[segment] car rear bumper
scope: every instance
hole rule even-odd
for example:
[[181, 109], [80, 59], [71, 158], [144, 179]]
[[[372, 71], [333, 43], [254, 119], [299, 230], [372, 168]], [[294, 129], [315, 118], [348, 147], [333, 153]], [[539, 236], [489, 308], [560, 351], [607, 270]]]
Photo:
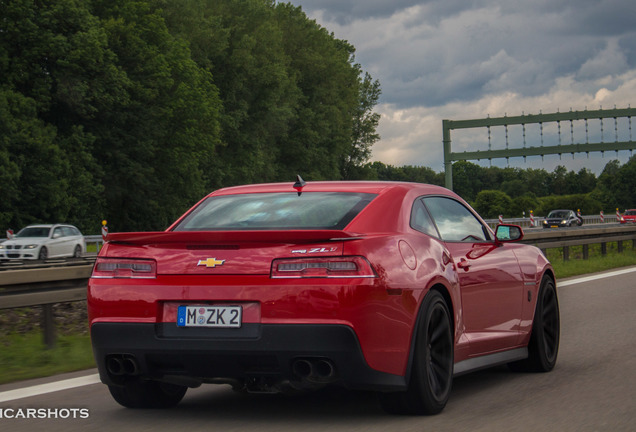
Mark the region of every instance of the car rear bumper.
[[173, 323], [114, 323], [102, 322], [93, 324], [91, 331], [93, 350], [102, 382], [111, 385], [121, 384], [128, 379], [142, 378], [160, 380], [195, 386], [204, 383], [229, 383], [249, 390], [268, 389], [290, 384], [294, 389], [334, 384], [352, 389], [385, 391], [406, 390], [406, 377], [378, 371], [370, 368], [364, 358], [356, 335], [350, 327], [343, 325], [297, 324], [247, 324], [236, 333], [229, 330], [191, 329], [179, 328]]

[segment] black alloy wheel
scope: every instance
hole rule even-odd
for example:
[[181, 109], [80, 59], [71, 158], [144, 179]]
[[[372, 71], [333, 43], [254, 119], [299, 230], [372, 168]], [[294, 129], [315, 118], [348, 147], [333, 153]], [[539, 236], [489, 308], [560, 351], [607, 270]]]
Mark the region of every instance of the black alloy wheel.
[[560, 335], [560, 317], [557, 293], [554, 282], [549, 276], [544, 276], [540, 289], [536, 307], [531, 336], [528, 348], [529, 355], [527, 359], [509, 364], [510, 368], [515, 371], [538, 372], [546, 372], [550, 371], [554, 368], [557, 359]]
[[444, 299], [438, 291], [430, 291], [425, 298], [422, 305], [417, 328], [414, 356], [408, 390], [404, 392], [388, 393], [380, 393], [380, 402], [385, 411], [394, 414], [408, 414], [429, 415], [436, 414], [442, 411], [446, 404], [450, 395], [452, 384], [454, 361], [453, 328], [449, 311]]

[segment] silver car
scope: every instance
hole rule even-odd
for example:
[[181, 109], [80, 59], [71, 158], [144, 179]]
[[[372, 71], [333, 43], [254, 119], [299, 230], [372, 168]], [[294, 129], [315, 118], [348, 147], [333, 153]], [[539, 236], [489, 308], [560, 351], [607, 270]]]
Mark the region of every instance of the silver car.
[[5, 260], [29, 260], [65, 257], [81, 257], [86, 250], [85, 239], [81, 232], [75, 226], [64, 224], [39, 224], [37, 225], [30, 225], [22, 229], [13, 238], [0, 243], [0, 259]]

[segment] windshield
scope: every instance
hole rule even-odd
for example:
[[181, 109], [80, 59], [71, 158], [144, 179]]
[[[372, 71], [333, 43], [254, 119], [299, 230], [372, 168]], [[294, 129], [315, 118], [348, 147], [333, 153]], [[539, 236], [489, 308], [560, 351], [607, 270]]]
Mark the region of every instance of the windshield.
[[629, 210], [625, 212], [625, 215], [627, 215], [631, 216], [636, 215], [636, 210]]
[[46, 227], [28, 227], [19, 231], [14, 237], [18, 238], [46, 237], [50, 236], [49, 235], [50, 228]]
[[175, 227], [175, 231], [245, 230], [283, 230], [306, 229], [329, 229], [338, 230], [343, 228], [377, 195], [365, 193], [319, 192], [305, 192], [300, 195], [294, 193], [262, 193], [215, 196], [208, 198]]
[[549, 213], [548, 218], [567, 218], [569, 213], [568, 211], [553, 211]]

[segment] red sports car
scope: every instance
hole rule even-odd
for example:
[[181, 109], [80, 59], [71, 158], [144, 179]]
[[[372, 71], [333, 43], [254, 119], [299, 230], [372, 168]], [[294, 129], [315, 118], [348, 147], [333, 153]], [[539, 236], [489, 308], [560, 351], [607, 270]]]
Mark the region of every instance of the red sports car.
[[300, 177], [296, 183], [262, 184], [221, 189], [205, 197], [164, 232], [110, 233], [97, 259], [88, 285], [88, 306], [93, 349], [102, 381], [119, 404], [132, 408], [171, 407], [180, 401], [188, 388], [207, 383], [228, 383], [238, 390], [253, 392], [305, 391], [332, 385], [378, 392], [382, 407], [390, 413], [433, 414], [442, 411], [449, 397], [453, 376], [500, 364], [509, 364], [513, 370], [550, 371], [556, 363], [559, 340], [559, 311], [553, 268], [538, 248], [517, 242], [524, 236], [519, 226], [499, 225], [494, 233], [467, 203], [452, 191], [432, 185], [392, 182], [305, 182]]

